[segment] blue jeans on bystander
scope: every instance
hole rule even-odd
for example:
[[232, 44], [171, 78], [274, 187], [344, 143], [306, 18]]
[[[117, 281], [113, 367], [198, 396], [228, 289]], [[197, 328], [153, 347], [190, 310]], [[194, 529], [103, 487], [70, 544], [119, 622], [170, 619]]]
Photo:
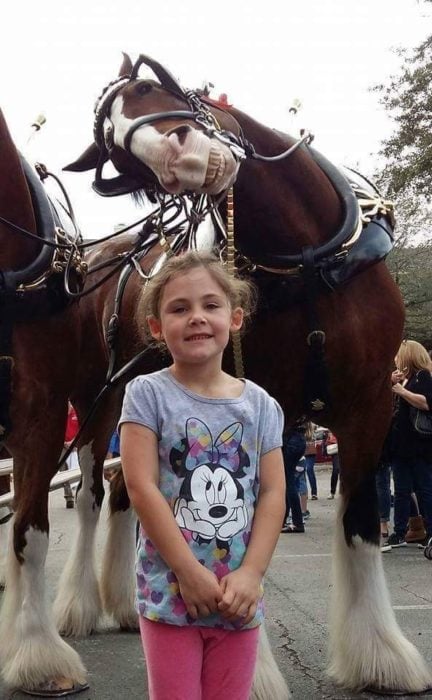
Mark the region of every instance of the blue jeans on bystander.
[[316, 456], [314, 453], [309, 455], [305, 455], [306, 463], [306, 470], [308, 479], [310, 484], [311, 492], [311, 496], [317, 496], [317, 483], [314, 468]]
[[292, 430], [288, 435], [283, 435], [283, 444], [282, 448], [286, 483], [286, 496], [285, 494], [286, 507], [285, 520], [287, 519], [291, 509], [292, 515], [292, 523], [296, 528], [303, 529], [304, 526], [300, 501], [295, 482], [296, 466], [298, 462], [304, 454], [306, 443], [304, 434]]
[[405, 535], [410, 515], [411, 501], [411, 493], [417, 493], [428, 537], [432, 537], [432, 464], [423, 458], [401, 459], [395, 458], [392, 462], [393, 476], [395, 489], [394, 508], [394, 532], [401, 537]]

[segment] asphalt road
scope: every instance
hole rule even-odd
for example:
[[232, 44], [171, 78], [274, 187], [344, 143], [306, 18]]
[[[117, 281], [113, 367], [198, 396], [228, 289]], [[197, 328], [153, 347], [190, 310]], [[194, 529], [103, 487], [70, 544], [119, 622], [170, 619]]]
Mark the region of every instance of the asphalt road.
[[[282, 534], [266, 580], [267, 628], [276, 658], [292, 692], [294, 700], [377, 698], [382, 696], [348, 693], [334, 686], [325, 675], [327, 647], [327, 621], [330, 586], [331, 542], [336, 501], [327, 500], [330, 475], [328, 467], [318, 467], [319, 500], [308, 503], [312, 518], [306, 523], [306, 534], [291, 535]], [[84, 700], [144, 700], [148, 697], [145, 678], [145, 669], [138, 634], [120, 633], [107, 618], [99, 632], [86, 639], [72, 641], [88, 668], [90, 689], [74, 697]], [[409, 639], [414, 642], [432, 667], [432, 590], [431, 581], [432, 565], [415, 545], [383, 554], [388, 583], [398, 622]], [[50, 495], [51, 541], [47, 565], [47, 574], [51, 597], [70, 546], [76, 522], [76, 511], [65, 509], [62, 494], [57, 491]], [[23, 700], [29, 697], [18, 692], [9, 691], [0, 683], [0, 700]], [[103, 511], [98, 539], [98, 551], [103, 545], [103, 523], [106, 515]], [[432, 693], [421, 697], [432, 698]]]

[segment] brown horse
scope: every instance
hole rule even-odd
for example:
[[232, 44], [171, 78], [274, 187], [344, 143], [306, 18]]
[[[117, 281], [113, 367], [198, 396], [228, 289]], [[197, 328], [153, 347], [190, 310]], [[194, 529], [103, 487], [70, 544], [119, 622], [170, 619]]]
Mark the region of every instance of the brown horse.
[[7, 574], [6, 589], [3, 596], [0, 624], [0, 655], [3, 677], [10, 686], [34, 689], [48, 678], [67, 677], [72, 683], [83, 681], [85, 670], [77, 653], [61, 639], [55, 627], [45, 591], [44, 568], [48, 545], [48, 491], [63, 445], [68, 396], [72, 390], [80, 341], [77, 305], [66, 307], [60, 302], [61, 276], [50, 274], [56, 235], [51, 210], [38, 178], [31, 175], [22, 161], [12, 141], [3, 116], [0, 112], [0, 266], [0, 429], [2, 440], [14, 460], [15, 513]]
[[[403, 303], [383, 260], [389, 249], [389, 207], [362, 183], [357, 187], [306, 144], [260, 124], [237, 109], [212, 103], [205, 96], [186, 90], [158, 63], [141, 55], [134, 67], [126, 55], [118, 78], [104, 92], [96, 109], [95, 141], [69, 170], [96, 169], [95, 189], [104, 195], [141, 190], [164, 206], [169, 192], [186, 203], [181, 211], [193, 223], [185, 234], [168, 235], [161, 218], [154, 221], [158, 241], [137, 264], [146, 274], [134, 272], [126, 283], [121, 307], [115, 304], [117, 286], [111, 280], [81, 303], [84, 343], [74, 399], [80, 413], [86, 412], [103, 384], [110, 358], [108, 322], [114, 311], [119, 325], [115, 366], [119, 369], [141, 347], [135, 311], [141, 284], [160, 256], [197, 243], [194, 221], [203, 219], [202, 201], [219, 227], [219, 244], [258, 285], [261, 303], [251, 329], [241, 342], [246, 376], [264, 386], [282, 404], [288, 425], [304, 414], [331, 428], [338, 436], [341, 465], [341, 492], [334, 558], [333, 605], [331, 615], [330, 674], [339, 683], [351, 689], [370, 688], [418, 692], [430, 686], [432, 678], [417, 650], [403, 635], [396, 622], [386, 586], [379, 547], [379, 527], [375, 486], [375, 471], [390, 420], [391, 404], [390, 372], [403, 329]], [[102, 463], [118, 413], [124, 381], [134, 373], [158, 370], [163, 361], [150, 347], [139, 363], [125, 373], [96, 414], [94, 424], [84, 431], [79, 454], [85, 480], [78, 496], [78, 510], [85, 526], [60, 588], [56, 606], [60, 628], [69, 633], [86, 633], [96, 625], [100, 604], [95, 574], [80, 578], [83, 557], [90, 552], [102, 496]], [[102, 585], [105, 606], [126, 626], [133, 624], [133, 589], [124, 576], [125, 567], [132, 564], [133, 546], [126, 548], [124, 534], [134, 528], [125, 495], [113, 500], [110, 538]], [[112, 261], [130, 249], [134, 238], [125, 236], [91, 254], [89, 266]], [[121, 175], [111, 181], [103, 180], [102, 166], [110, 158]], [[138, 69], [143, 62], [153, 69], [159, 81], [138, 79]], [[226, 241], [222, 218], [231, 230], [235, 214], [235, 240]], [[234, 206], [223, 197], [234, 182]], [[232, 355], [226, 354], [226, 369], [233, 371]], [[273, 697], [284, 697], [281, 689]]]

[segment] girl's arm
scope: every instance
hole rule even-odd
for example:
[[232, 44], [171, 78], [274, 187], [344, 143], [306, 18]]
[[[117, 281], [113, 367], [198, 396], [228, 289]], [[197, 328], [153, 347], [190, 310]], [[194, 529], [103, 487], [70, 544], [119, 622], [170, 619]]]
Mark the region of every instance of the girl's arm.
[[261, 458], [260, 467], [260, 489], [254, 517], [250, 540], [241, 566], [223, 578], [221, 584], [224, 595], [219, 607], [220, 612], [228, 619], [236, 619], [243, 618], [246, 625], [255, 616], [257, 604], [261, 596], [261, 581], [269, 564], [279, 536], [285, 512], [285, 480], [282, 453], [281, 449], [277, 448], [267, 453]]
[[121, 448], [122, 466], [126, 485], [131, 502], [148, 537], [160, 555], [178, 579], [181, 594], [189, 614], [194, 618], [205, 616], [217, 610], [217, 605], [222, 596], [218, 580], [214, 574], [198, 562], [190, 550], [176, 522], [171, 509], [159, 489], [159, 465], [157, 436], [150, 428], [134, 423], [124, 423], [121, 428]]

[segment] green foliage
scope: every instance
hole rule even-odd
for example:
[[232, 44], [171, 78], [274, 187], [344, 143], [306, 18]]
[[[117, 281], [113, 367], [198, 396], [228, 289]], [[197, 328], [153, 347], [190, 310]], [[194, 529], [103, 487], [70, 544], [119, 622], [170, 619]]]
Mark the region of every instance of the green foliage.
[[428, 245], [413, 247], [399, 246], [397, 244], [387, 260], [388, 266], [401, 291], [405, 305], [406, 316], [404, 336], [419, 341], [429, 349], [432, 348], [432, 278], [430, 272], [432, 264], [432, 247]]
[[[395, 247], [386, 260], [391, 273], [399, 287], [404, 301], [406, 315], [404, 336], [419, 341], [429, 349], [432, 347], [432, 213], [430, 208], [422, 197], [415, 196], [411, 188], [407, 192], [401, 193], [394, 200], [395, 207], [396, 227], [395, 232], [396, 238]], [[381, 186], [388, 180], [388, 170], [384, 175], [378, 176]]]
[[[399, 51], [402, 61], [400, 73], [373, 89], [380, 94], [380, 101], [393, 120], [395, 128], [390, 137], [383, 142], [380, 153], [386, 164], [382, 171], [376, 177], [382, 192], [395, 203], [396, 228], [396, 242], [394, 250], [387, 258], [387, 264], [403, 296], [406, 312], [405, 337], [415, 339], [432, 349], [432, 120], [432, 34], [415, 49]], [[432, 0], [424, 0], [431, 4]]]
[[387, 161], [388, 190], [392, 195], [414, 188], [417, 194], [430, 202], [432, 197], [432, 35], [419, 46], [412, 50], [403, 50], [399, 52], [404, 58], [400, 75], [391, 77], [388, 84], [380, 84], [373, 89], [380, 94], [380, 102], [389, 113], [395, 124], [395, 129], [392, 135], [384, 141], [380, 153]]

